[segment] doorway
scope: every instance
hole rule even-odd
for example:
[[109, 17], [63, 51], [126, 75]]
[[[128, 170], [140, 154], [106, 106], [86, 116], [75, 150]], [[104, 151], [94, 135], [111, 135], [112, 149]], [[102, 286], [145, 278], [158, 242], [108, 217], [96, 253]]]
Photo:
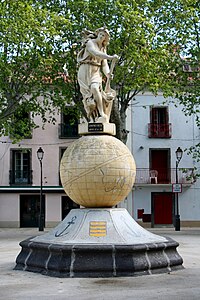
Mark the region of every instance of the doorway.
[[150, 149], [150, 170], [155, 170], [158, 172], [157, 179], [157, 183], [170, 183], [171, 179], [170, 164], [170, 149]]
[[71, 209], [75, 209], [80, 208], [80, 205], [79, 205], [74, 202], [67, 196], [62, 196], [62, 220], [67, 216]]
[[171, 225], [173, 224], [174, 208], [174, 193], [167, 193], [164, 192], [160, 193], [152, 193], [151, 201], [152, 211], [152, 227], [154, 227], [154, 225]]
[[[40, 195], [20, 195], [20, 227], [37, 227], [39, 226], [39, 222], [40, 204]], [[43, 194], [43, 205], [44, 217], [45, 215], [45, 197]]]

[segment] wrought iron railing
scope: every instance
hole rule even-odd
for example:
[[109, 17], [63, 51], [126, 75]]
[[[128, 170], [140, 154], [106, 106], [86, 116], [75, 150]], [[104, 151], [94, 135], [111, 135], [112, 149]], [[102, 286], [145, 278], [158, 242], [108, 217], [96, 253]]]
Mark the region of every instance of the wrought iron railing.
[[60, 123], [58, 128], [59, 132], [58, 131], [59, 137], [60, 138], [77, 138], [79, 137], [78, 132], [78, 124], [70, 125], [68, 124]]
[[171, 138], [172, 132], [172, 128], [171, 123], [166, 124], [162, 124], [150, 123], [148, 125], [148, 137], [151, 138]]
[[12, 185], [31, 185], [32, 183], [32, 177], [33, 171], [31, 170], [27, 171], [21, 170], [10, 170], [9, 173], [9, 184]]
[[[161, 169], [161, 168], [157, 170], [157, 175], [156, 179], [154, 174], [154, 176], [149, 176], [153, 174], [150, 173], [151, 169], [145, 168], [137, 168], [136, 173], [136, 177], [135, 184], [171, 184], [176, 182], [176, 170], [175, 168], [167, 169]], [[184, 184], [191, 184], [195, 182], [195, 178], [194, 169], [192, 168], [178, 168], [177, 173], [178, 171], [178, 182]]]

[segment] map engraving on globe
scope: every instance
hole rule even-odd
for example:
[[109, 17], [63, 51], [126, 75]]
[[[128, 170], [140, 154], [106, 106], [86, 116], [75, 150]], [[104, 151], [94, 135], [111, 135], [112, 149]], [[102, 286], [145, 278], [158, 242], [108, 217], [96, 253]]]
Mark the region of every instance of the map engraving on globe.
[[111, 207], [124, 200], [131, 190], [135, 180], [136, 168], [134, 160], [132, 155], [128, 148], [119, 140], [114, 137], [106, 135], [91, 135], [87, 136], [84, 136], [71, 144], [66, 150], [63, 155], [60, 166], [60, 174], [63, 187], [67, 195], [76, 203], [85, 207]]

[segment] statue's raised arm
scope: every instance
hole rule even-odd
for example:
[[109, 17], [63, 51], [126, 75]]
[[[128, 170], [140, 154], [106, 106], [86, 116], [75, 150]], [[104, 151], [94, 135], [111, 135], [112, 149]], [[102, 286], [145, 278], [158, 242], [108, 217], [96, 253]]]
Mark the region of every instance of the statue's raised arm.
[[[104, 27], [98, 29], [94, 32], [87, 30], [83, 31], [84, 38], [81, 50], [78, 54], [77, 59], [79, 64], [78, 77], [78, 81], [80, 86], [80, 90], [83, 97], [83, 102], [88, 118], [90, 122], [94, 122], [109, 123], [109, 120], [112, 107], [112, 102], [116, 96], [116, 92], [110, 88], [110, 82], [112, 75], [115, 63], [118, 59], [118, 55], [108, 55], [106, 50], [110, 37], [109, 31]], [[105, 90], [103, 90], [102, 83], [102, 77], [103, 73], [107, 79]], [[111, 60], [111, 67], [109, 67], [107, 60]]]

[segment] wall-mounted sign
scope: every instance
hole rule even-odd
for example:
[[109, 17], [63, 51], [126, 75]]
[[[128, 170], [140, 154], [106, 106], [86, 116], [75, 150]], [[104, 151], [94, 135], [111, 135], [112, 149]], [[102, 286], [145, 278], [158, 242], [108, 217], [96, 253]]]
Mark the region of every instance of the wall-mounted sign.
[[172, 186], [172, 192], [177, 193], [181, 193], [182, 191], [182, 184], [180, 183], [173, 183]]

